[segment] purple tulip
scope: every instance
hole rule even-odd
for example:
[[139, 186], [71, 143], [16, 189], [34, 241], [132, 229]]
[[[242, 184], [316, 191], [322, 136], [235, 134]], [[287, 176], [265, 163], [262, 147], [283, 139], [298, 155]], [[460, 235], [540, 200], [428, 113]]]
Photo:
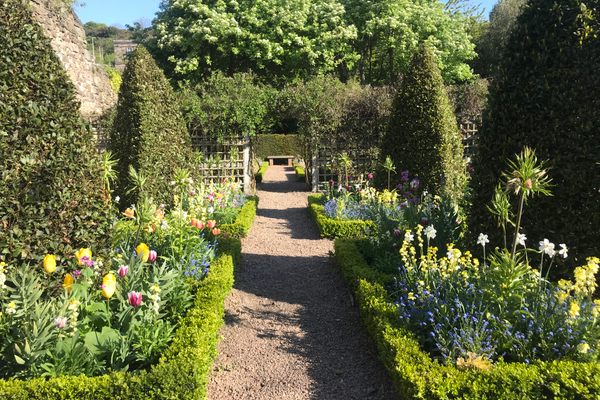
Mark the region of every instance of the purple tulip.
[[121, 265], [118, 270], [118, 273], [121, 278], [123, 278], [128, 274], [129, 268], [127, 265]]
[[140, 306], [142, 303], [142, 293], [133, 291], [130, 291], [128, 295], [128, 301], [130, 305], [136, 308]]
[[157, 252], [155, 250], [151, 250], [149, 254], [149, 256], [148, 261], [153, 262], [155, 262], [157, 258]]

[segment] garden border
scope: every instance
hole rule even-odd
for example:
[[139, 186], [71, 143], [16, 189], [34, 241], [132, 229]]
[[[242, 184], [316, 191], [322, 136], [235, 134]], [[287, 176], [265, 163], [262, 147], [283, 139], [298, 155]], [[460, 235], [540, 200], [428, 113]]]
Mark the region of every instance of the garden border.
[[327, 217], [324, 211], [325, 196], [322, 194], [312, 194], [308, 196], [308, 207], [318, 227], [321, 236], [325, 238], [364, 238], [369, 236], [370, 232], [376, 232], [376, 227], [374, 221], [352, 220], [338, 220]]
[[261, 183], [263, 181], [264, 175], [266, 172], [269, 166], [269, 164], [267, 161], [263, 161], [262, 163], [261, 161], [260, 167], [258, 171], [255, 176], [255, 180], [257, 183]]
[[380, 357], [389, 373], [399, 393], [407, 398], [426, 399], [559, 399], [597, 399], [600, 395], [600, 380], [596, 379], [600, 372], [600, 363], [586, 363], [567, 361], [538, 362], [528, 365], [521, 363], [496, 363], [490, 371], [469, 370], [460, 370], [453, 366], [441, 365], [420, 348], [420, 344], [412, 332], [401, 326], [398, 314], [384, 285], [389, 282], [389, 277], [369, 267], [357, 247], [355, 241], [344, 239], [337, 239], [334, 244], [335, 252], [335, 262], [356, 296], [362, 319], [368, 331], [376, 343]]
[[302, 182], [306, 182], [305, 168], [301, 165], [297, 163], [294, 163], [294, 169], [297, 180]]
[[235, 266], [239, 263], [241, 256], [241, 242], [239, 238], [245, 236], [255, 217], [258, 198], [250, 198], [243, 207], [234, 224], [223, 225], [222, 231], [230, 234], [230, 238], [224, 237], [219, 241], [220, 255], [213, 261], [207, 278], [197, 283], [197, 289], [194, 303], [180, 323], [172, 342], [156, 364], [147, 371], [115, 372], [95, 377], [79, 376], [67, 376], [48, 379], [36, 378], [24, 381], [15, 379], [0, 380], [0, 397], [4, 400], [43, 400], [47, 399], [74, 400], [128, 400], [132, 398], [173, 399], [205, 399], [207, 394], [208, 380], [217, 352], [216, 347], [219, 340], [219, 331], [224, 322], [224, 301], [233, 287]]

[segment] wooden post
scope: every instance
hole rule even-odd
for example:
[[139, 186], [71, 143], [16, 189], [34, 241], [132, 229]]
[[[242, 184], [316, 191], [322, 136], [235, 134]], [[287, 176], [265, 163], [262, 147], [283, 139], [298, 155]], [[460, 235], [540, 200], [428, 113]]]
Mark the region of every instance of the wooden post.
[[314, 146], [313, 148], [313, 152], [311, 156], [311, 169], [312, 185], [312, 189], [313, 193], [318, 191], [319, 177], [318, 152], [318, 147]]
[[250, 156], [251, 158], [250, 145], [250, 140], [247, 136], [245, 139], [243, 150], [243, 183], [244, 193], [251, 194], [252, 182], [252, 173], [251, 169], [252, 169], [251, 161]]

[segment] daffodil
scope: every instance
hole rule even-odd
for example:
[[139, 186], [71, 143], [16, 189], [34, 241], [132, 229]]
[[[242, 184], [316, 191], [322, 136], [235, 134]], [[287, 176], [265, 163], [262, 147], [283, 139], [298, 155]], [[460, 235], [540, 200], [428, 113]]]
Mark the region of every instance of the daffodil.
[[147, 262], [150, 256], [150, 250], [148, 246], [144, 243], [140, 243], [136, 248], [136, 253], [139, 259], [143, 262]]
[[52, 254], [48, 254], [44, 257], [43, 264], [43, 268], [46, 273], [50, 274], [56, 271], [57, 266], [56, 261], [56, 256]]

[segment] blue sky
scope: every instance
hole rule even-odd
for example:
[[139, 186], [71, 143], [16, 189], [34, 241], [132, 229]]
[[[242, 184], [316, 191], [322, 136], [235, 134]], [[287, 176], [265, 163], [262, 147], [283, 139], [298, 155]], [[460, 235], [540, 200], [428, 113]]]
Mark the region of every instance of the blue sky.
[[[150, 22], [159, 8], [160, 0], [83, 0], [84, 6], [76, 6], [76, 12], [83, 23], [90, 21], [101, 22], [110, 25], [120, 25], [131, 24], [141, 19]], [[484, 14], [487, 19], [487, 15], [497, 0], [466, 0], [473, 5], [481, 5], [485, 10]]]

